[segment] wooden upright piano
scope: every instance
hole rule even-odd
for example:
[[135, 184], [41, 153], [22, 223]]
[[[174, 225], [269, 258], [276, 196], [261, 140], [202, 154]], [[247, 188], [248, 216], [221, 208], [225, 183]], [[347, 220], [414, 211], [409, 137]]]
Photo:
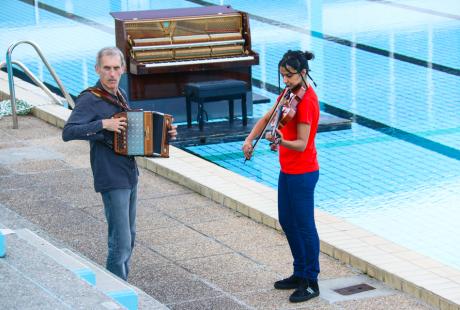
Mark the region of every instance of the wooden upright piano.
[[[122, 85], [128, 93], [131, 105], [138, 108], [149, 109], [173, 114], [176, 121], [185, 120], [185, 109], [184, 88], [187, 83], [231, 79], [241, 80], [247, 83], [249, 115], [252, 111], [251, 92], [251, 66], [259, 63], [259, 55], [251, 50], [251, 40], [248, 13], [235, 10], [228, 6], [209, 6], [192, 8], [121, 12], [110, 13], [115, 18], [116, 44], [124, 54], [127, 64], [127, 72], [122, 79]], [[227, 115], [227, 106], [209, 106], [208, 115], [219, 117], [220, 113]]]

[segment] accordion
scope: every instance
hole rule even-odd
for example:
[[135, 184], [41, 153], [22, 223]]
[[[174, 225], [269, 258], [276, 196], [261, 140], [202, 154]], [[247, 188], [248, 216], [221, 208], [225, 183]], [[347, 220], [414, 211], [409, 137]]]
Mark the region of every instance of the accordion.
[[172, 117], [171, 115], [150, 111], [129, 111], [117, 113], [112, 117], [116, 118], [125, 117], [127, 120], [127, 128], [120, 133], [114, 132], [114, 138], [113, 145], [115, 153], [123, 155], [138, 156], [152, 156], [169, 157], [169, 150], [168, 131], [171, 127], [172, 123]]

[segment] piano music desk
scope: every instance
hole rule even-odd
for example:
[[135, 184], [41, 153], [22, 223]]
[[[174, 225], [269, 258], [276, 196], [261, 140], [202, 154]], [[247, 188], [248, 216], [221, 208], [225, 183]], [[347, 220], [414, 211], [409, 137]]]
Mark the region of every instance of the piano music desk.
[[224, 80], [188, 83], [185, 86], [187, 123], [188, 127], [191, 127], [191, 102], [193, 101], [198, 103], [198, 122], [200, 131], [203, 131], [204, 119], [204, 103], [206, 102], [228, 100], [229, 104], [229, 122], [232, 123], [234, 119], [234, 99], [241, 99], [242, 110], [243, 126], [247, 125], [246, 89], [247, 87], [246, 82], [239, 80], [234, 80], [228, 79]]

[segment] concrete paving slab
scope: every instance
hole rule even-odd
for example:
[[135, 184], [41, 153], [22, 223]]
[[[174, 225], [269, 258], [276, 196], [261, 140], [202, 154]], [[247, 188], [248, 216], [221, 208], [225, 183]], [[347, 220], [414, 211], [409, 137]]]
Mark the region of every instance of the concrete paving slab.
[[273, 283], [279, 279], [279, 275], [274, 272], [263, 269], [258, 270], [254, 270], [250, 272], [246, 272], [230, 273], [225, 274], [217, 273], [207, 276], [206, 279], [218, 287], [222, 290], [233, 294], [240, 293], [245, 293], [254, 292], [265, 291], [270, 288], [273, 287]]
[[8, 176], [12, 174], [13, 172], [12, 170], [7, 167], [3, 166], [1, 167], [0, 168], [0, 177]]
[[[105, 231], [102, 233], [95, 235], [93, 231], [81, 231], [80, 234], [72, 234], [52, 235], [59, 238], [66, 246], [76, 251], [89, 258], [100, 265], [105, 266], [106, 259], [107, 255], [107, 236]], [[47, 232], [52, 233], [51, 230]]]
[[145, 265], [141, 266], [133, 267], [130, 274], [130, 280], [135, 281], [137, 285], [142, 287], [144, 291], [159, 301], [167, 305], [171, 303], [188, 301], [203, 298], [211, 298], [220, 296], [222, 293], [207, 284], [198, 277], [188, 272], [179, 266], [171, 264], [159, 266], [155, 265]]
[[102, 199], [100, 194], [94, 192], [93, 188], [81, 188], [76, 190], [70, 186], [63, 185], [64, 189], [56, 194], [56, 196], [61, 197], [72, 203], [76, 208], [84, 208], [90, 206], [94, 206], [102, 204]]
[[101, 204], [94, 204], [96, 205], [87, 206], [79, 208], [79, 210], [87, 214], [97, 220], [105, 223], [106, 219], [105, 220], [104, 206]]
[[59, 159], [63, 157], [60, 154], [52, 151], [43, 149], [39, 147], [22, 147], [16, 148], [0, 149], [0, 161], [4, 164], [12, 164], [24, 161], [33, 160], [46, 160]]
[[[35, 182], [35, 185], [55, 186], [60, 184], [67, 185], [69, 189], [74, 189], [75, 185], [81, 188], [89, 188], [93, 189], [93, 185], [88, 178], [90, 175], [89, 169], [75, 169], [66, 163], [62, 163], [59, 159], [59, 161], [33, 161], [25, 163], [26, 162], [14, 165], [8, 165], [7, 167], [13, 170], [15, 175], [17, 175], [29, 178]], [[44, 171], [37, 171], [36, 166], [41, 165], [42, 164], [46, 165], [48, 169]], [[52, 163], [58, 164], [52, 169]], [[60, 165], [64, 165], [65, 169], [60, 169]], [[16, 171], [18, 167], [23, 171]]]
[[243, 272], [251, 272], [262, 269], [261, 265], [247, 258], [235, 253], [229, 253], [231, 254], [226, 254], [202, 258], [180, 261], [178, 264], [195, 274], [202, 277], [208, 277], [214, 274], [218, 273], [223, 274]]
[[55, 135], [57, 143], [55, 140], [49, 141], [39, 141], [44, 144], [41, 145], [48, 145], [48, 147], [54, 151], [59, 153], [66, 157], [66, 162], [71, 162], [77, 158], [82, 158], [88, 161], [82, 161], [82, 167], [88, 167], [89, 159], [89, 143], [86, 141], [72, 141], [72, 143], [63, 143], [61, 137]]
[[[168, 197], [172, 195], [183, 194], [191, 193], [191, 191], [183, 187], [179, 187], [171, 181], [165, 179], [151, 173], [151, 172], [144, 170], [140, 172], [138, 188], [139, 193], [142, 199], [146, 199], [160, 197]], [[142, 177], [145, 175], [147, 177]], [[169, 202], [172, 203], [172, 201]]]
[[182, 267], [179, 266], [165, 257], [159, 253], [155, 251], [155, 249], [148, 244], [145, 244], [141, 242], [138, 242], [134, 249], [133, 254], [131, 259], [132, 265], [132, 270], [138, 270], [142, 271], [148, 268], [158, 268], [162, 270], [163, 266], [179, 269], [184, 271]]
[[[13, 206], [17, 205], [21, 203], [27, 203], [32, 201], [45, 200], [49, 198], [56, 198], [57, 196], [54, 189], [47, 187], [41, 188], [43, 187], [36, 186], [32, 187], [24, 188], [8, 189], [4, 190], [0, 189], [1, 199], [2, 197], [2, 202], [5, 206], [9, 206], [9, 205]], [[22, 197], [19, 201], [18, 197]]]
[[30, 228], [34, 225], [15, 212], [11, 210], [1, 203], [0, 204], [0, 219], [1, 227], [4, 228], [13, 229]]
[[273, 288], [268, 290], [257, 292], [246, 293], [242, 293], [236, 294], [238, 298], [250, 306], [256, 309], [317, 309], [326, 310], [336, 309], [335, 306], [331, 305], [326, 301], [320, 298], [315, 298], [305, 303], [292, 304], [288, 300], [291, 293], [292, 295], [292, 290], [276, 290]]
[[[345, 263], [333, 258], [329, 257], [325, 255], [320, 255], [320, 265], [321, 271], [319, 275], [319, 279], [322, 280], [346, 277], [355, 275], [362, 274], [360, 271]], [[292, 261], [289, 265], [292, 266]]]
[[19, 141], [10, 135], [7, 130], [0, 129], [0, 148], [20, 147], [27, 146], [26, 142], [24, 141]]
[[[177, 264], [168, 260], [166, 262], [164, 261], [148, 260], [150, 261], [140, 261], [139, 259], [135, 262], [139, 263], [135, 266], [132, 266], [129, 277], [129, 280], [138, 279], [147, 287], [160, 286], [164, 286], [168, 283], [186, 281], [196, 280], [196, 276]], [[147, 274], [150, 277], [146, 277]]]
[[189, 225], [196, 230], [206, 235], [213, 237], [218, 237], [227, 235], [232, 234], [236, 231], [247, 233], [249, 234], [255, 230], [260, 229], [260, 225], [246, 217], [241, 216], [237, 214], [234, 216], [201, 223], [192, 223]]
[[73, 155], [67, 159], [67, 163], [73, 167], [76, 168], [87, 168], [87, 164], [90, 160], [89, 155], [89, 149], [87, 153], [79, 155]]
[[[50, 127], [44, 127], [39, 130], [41, 131], [39, 131], [35, 128], [26, 128], [19, 130], [11, 131], [7, 131], [8, 132], [8, 137], [10, 141], [14, 140], [18, 140], [22, 142], [26, 147], [34, 143], [33, 142], [33, 141], [42, 139], [53, 135], [53, 130], [52, 126]], [[3, 132], [7, 130], [3, 129]]]
[[[268, 244], [264, 246], [254, 248], [241, 251], [241, 253], [266, 266], [281, 265], [289, 265], [292, 267], [292, 258], [289, 247], [286, 243], [282, 243], [284, 244], [278, 245]], [[292, 268], [285, 271], [290, 272]]]
[[[4, 166], [9, 169], [10, 173], [2, 178], [3, 190], [8, 189], [15, 189], [42, 186], [52, 187], [53, 189], [58, 190], [60, 185], [64, 185], [64, 180], [66, 186], [73, 187], [77, 184], [79, 178], [77, 174], [75, 176], [75, 180], [71, 181], [67, 179], [60, 178], [58, 173], [53, 172], [53, 176], [51, 179], [47, 171], [38, 171], [30, 173], [23, 173], [19, 171], [15, 168], [18, 167], [21, 169], [30, 169], [30, 164], [28, 168], [22, 163], [15, 165], [10, 165]], [[70, 174], [68, 170], [60, 170], [64, 173]], [[34, 163], [41, 163], [41, 161], [34, 161]]]
[[239, 252], [242, 252], [255, 249], [261, 247], [265, 247], [268, 245], [274, 246], [286, 244], [285, 237], [273, 230], [266, 230], [261, 227], [261, 231], [250, 233], [236, 231], [231, 234], [217, 237], [218, 240], [223, 243], [235, 250]]
[[[17, 117], [22, 120], [23, 120], [23, 125], [22, 123], [21, 129], [24, 128], [24, 130], [30, 130], [31, 128], [35, 128], [35, 132], [39, 125], [40, 129], [43, 129], [47, 128], [51, 128], [53, 127], [48, 124], [44, 123], [39, 119], [30, 115], [24, 115]], [[8, 117], [4, 117], [4, 121], [0, 122], [0, 129], [7, 129], [8, 133], [13, 133], [17, 131], [13, 130], [9, 130], [12, 128], [12, 117], [10, 116]]]
[[151, 209], [147, 207], [141, 207], [137, 209], [137, 220], [136, 224], [137, 228], [141, 230], [166, 228], [181, 225], [181, 223], [174, 219], [160, 212]]
[[217, 255], [225, 254], [233, 252], [232, 250], [227, 247], [205, 237], [196, 237], [193, 241], [173, 243], [171, 244], [163, 244], [155, 246], [155, 250], [162, 255], [173, 261], [187, 260], [190, 259], [207, 257]]
[[172, 227], [156, 229], [142, 230], [138, 230], [136, 238], [141, 242], [154, 246], [157, 246], [163, 244], [170, 244], [182, 242], [187, 241], [192, 241], [202, 236], [201, 234], [188, 227], [183, 225], [176, 227], [177, 226]]
[[236, 301], [233, 299], [226, 297], [218, 297], [216, 298], [204, 298], [185, 302], [177, 303], [173, 303], [169, 305], [169, 308], [175, 310], [196, 310], [211, 309], [232, 310], [236, 310], [249, 309], [247, 305], [241, 304], [241, 301]]
[[[22, 120], [20, 130], [10, 130], [12, 127], [11, 117], [4, 117], [5, 121], [0, 125], [2, 130], [4, 130], [7, 132], [10, 139], [21, 140], [29, 141], [30, 140], [40, 139], [55, 135], [55, 127], [46, 123], [44, 124], [38, 119], [32, 116], [28, 115], [29, 116], [22, 116], [20, 119]], [[41, 130], [37, 130], [38, 127]]]
[[201, 298], [216, 298], [221, 296], [221, 292], [214, 289], [207, 284], [199, 280], [191, 280], [186, 278], [182, 280], [177, 282], [165, 281], [160, 284], [154, 285], [147, 288], [146, 292], [164, 304], [168, 305], [174, 302], [184, 302]]
[[[173, 214], [182, 212], [187, 209], [195, 207], [197, 208], [216, 204], [205, 197], [204, 197], [188, 190], [183, 190], [185, 191], [175, 193], [177, 194], [157, 196], [155, 200], [151, 201], [154, 208], [167, 214]], [[146, 197], [141, 196], [139, 203], [141, 206], [146, 198]], [[231, 210], [225, 209], [224, 213]]]
[[63, 209], [51, 214], [46, 213], [44, 214], [36, 214], [31, 221], [33, 223], [43, 228], [47, 231], [64, 239], [66, 235], [72, 236], [81, 234], [83, 232], [96, 236], [105, 234], [104, 224], [88, 215], [80, 210], [76, 209]]
[[26, 217], [29, 216], [41, 214], [53, 214], [57, 212], [61, 212], [64, 210], [69, 210], [74, 207], [68, 202], [61, 199], [57, 197], [54, 197], [49, 199], [43, 200], [36, 200], [20, 202], [10, 203], [9, 206], [10, 208], [19, 214]]
[[185, 224], [190, 225], [195, 223], [199, 223], [212, 221], [216, 220], [235, 216], [235, 212], [226, 208], [220, 206], [211, 201], [204, 202], [197, 205], [198, 202], [195, 200], [202, 201], [201, 197], [195, 197], [197, 198], [192, 198], [183, 203], [188, 207], [180, 208], [162, 208], [162, 211], [166, 214], [179, 221]]
[[65, 170], [71, 167], [68, 163], [60, 159], [54, 159], [50, 160], [44, 160], [30, 161], [13, 164], [8, 167], [17, 174], [26, 173], [30, 176], [30, 173], [34, 174], [38, 172], [42, 173], [48, 171]]

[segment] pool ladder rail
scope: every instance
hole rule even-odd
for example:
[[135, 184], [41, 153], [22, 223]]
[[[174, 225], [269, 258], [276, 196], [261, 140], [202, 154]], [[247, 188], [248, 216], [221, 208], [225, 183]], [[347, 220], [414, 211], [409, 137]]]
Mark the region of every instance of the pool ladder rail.
[[[6, 55], [6, 62], [0, 62], [0, 69], [6, 66], [7, 68], [9, 86], [13, 124], [13, 129], [18, 129], [18, 122], [16, 106], [15, 88], [14, 84], [13, 69], [13, 64], [18, 65], [30, 79], [48, 95], [56, 104], [65, 106], [69, 105], [73, 109], [75, 104], [72, 98], [67, 91], [54, 70], [44, 56], [41, 50], [35, 42], [22, 40], [11, 44], [8, 49]], [[15, 47], [21, 44], [28, 44], [32, 46], [40, 57], [43, 62], [48, 69], [66, 100], [64, 102], [60, 99], [45, 86], [24, 64], [18, 61], [12, 61], [12, 53]]]

